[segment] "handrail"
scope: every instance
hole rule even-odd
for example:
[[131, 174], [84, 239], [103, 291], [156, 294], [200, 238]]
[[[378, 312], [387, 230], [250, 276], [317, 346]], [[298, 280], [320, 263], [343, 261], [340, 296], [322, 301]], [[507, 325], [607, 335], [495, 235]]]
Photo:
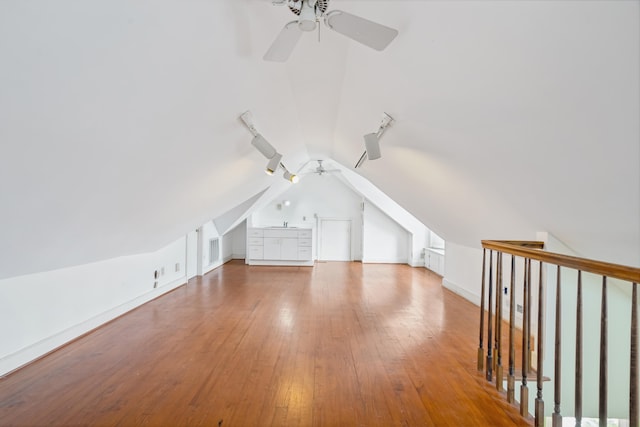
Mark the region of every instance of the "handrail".
[[482, 248], [493, 250], [540, 261], [545, 263], [557, 265], [587, 272], [636, 283], [640, 282], [640, 268], [599, 261], [540, 250], [544, 244], [543, 242], [534, 242], [528, 241], [524, 242], [512, 241], [482, 240]]
[[[492, 373], [496, 372], [495, 382], [498, 390], [502, 390], [502, 368], [501, 359], [502, 337], [502, 294], [509, 292], [510, 298], [507, 303], [509, 311], [509, 358], [506, 399], [513, 404], [515, 400], [515, 371], [516, 365], [514, 331], [515, 327], [514, 311], [521, 311], [522, 331], [520, 405], [520, 412], [523, 417], [529, 416], [527, 374], [530, 370], [533, 350], [530, 339], [532, 311], [537, 315], [537, 350], [535, 414], [535, 427], [544, 426], [543, 365], [545, 320], [544, 280], [543, 265], [555, 266], [555, 317], [549, 306], [548, 317], [555, 325], [553, 356], [554, 386], [552, 427], [562, 427], [561, 402], [562, 331], [563, 315], [561, 288], [566, 290], [567, 284], [561, 282], [561, 269], [568, 268], [577, 271], [576, 337], [575, 356], [575, 413], [576, 425], [581, 425], [582, 415], [582, 375], [583, 371], [582, 356], [583, 348], [582, 271], [602, 276], [600, 319], [600, 338], [598, 404], [599, 426], [606, 427], [608, 408], [608, 316], [607, 279], [612, 278], [628, 282], [632, 286], [629, 371], [629, 423], [634, 426], [640, 425], [640, 393], [638, 361], [640, 357], [638, 342], [639, 329], [637, 285], [640, 281], [640, 268], [543, 251], [544, 243], [539, 241], [482, 240], [483, 249], [478, 360], [478, 371], [485, 370], [483, 340], [484, 336], [485, 290], [487, 294], [487, 336], [486, 378], [490, 382], [494, 380]], [[516, 257], [521, 258], [522, 262], [522, 306], [516, 304], [515, 293]], [[537, 304], [532, 299], [532, 260], [539, 261]], [[510, 288], [503, 287], [503, 254], [511, 255]], [[495, 308], [495, 343], [492, 343], [493, 313]], [[495, 307], [492, 297], [495, 291]], [[484, 280], [488, 271], [488, 281]]]

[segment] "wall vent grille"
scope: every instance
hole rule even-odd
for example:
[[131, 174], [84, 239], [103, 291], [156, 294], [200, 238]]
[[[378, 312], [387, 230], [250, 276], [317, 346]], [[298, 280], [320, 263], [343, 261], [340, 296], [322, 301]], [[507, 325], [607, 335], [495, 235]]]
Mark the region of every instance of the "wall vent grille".
[[209, 239], [209, 263], [210, 265], [215, 263], [219, 261], [220, 257], [220, 249], [219, 238]]

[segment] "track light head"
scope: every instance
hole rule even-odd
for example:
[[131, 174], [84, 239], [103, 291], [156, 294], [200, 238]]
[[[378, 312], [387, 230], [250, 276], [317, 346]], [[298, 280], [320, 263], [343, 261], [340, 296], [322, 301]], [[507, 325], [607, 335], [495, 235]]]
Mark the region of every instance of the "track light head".
[[256, 134], [252, 141], [252, 145], [264, 156], [268, 159], [272, 159], [277, 153], [276, 149], [260, 134]]
[[282, 157], [282, 155], [276, 152], [272, 158], [269, 161], [265, 170], [265, 172], [269, 175], [273, 175], [273, 174], [277, 169], [280, 164]]
[[287, 170], [286, 169], [283, 175], [283, 178], [295, 184], [295, 183], [299, 182], [299, 177], [296, 175], [291, 173]]
[[365, 152], [361, 156], [355, 166], [355, 168], [361, 167], [365, 160], [375, 160], [381, 158], [381, 153], [379, 141], [385, 131], [391, 124], [395, 120], [388, 114], [383, 112], [383, 117], [377, 132], [364, 135], [365, 145]]
[[369, 160], [375, 160], [381, 158], [381, 153], [378, 135], [375, 133], [371, 133], [364, 136], [366, 153]]

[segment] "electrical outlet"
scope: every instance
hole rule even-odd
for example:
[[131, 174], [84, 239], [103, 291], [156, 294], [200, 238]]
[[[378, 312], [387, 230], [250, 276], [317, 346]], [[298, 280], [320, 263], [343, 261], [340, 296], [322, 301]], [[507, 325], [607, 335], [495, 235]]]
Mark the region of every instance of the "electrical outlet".
[[176, 263], [175, 266], [175, 272], [179, 272], [180, 270], [180, 263]]
[[521, 304], [517, 304], [516, 309], [517, 307], [517, 312], [522, 314], [523, 312], [523, 306]]
[[504, 294], [507, 295], [508, 293], [508, 288], [506, 287], [504, 287]]
[[160, 274], [162, 277], [165, 273], [165, 268], [163, 267], [161, 267]]

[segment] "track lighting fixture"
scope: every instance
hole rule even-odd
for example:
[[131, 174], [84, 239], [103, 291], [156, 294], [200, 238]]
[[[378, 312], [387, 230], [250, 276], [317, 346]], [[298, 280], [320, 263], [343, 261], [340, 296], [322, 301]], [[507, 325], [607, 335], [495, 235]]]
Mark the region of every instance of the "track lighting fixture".
[[283, 175], [283, 178], [295, 184], [295, 183], [299, 182], [299, 178], [297, 175], [290, 173], [285, 167], [285, 171]]
[[355, 166], [356, 169], [362, 165], [366, 159], [373, 160], [381, 158], [381, 153], [379, 141], [387, 127], [393, 122], [393, 118], [386, 113], [383, 113], [383, 118], [377, 132], [364, 135], [365, 145], [365, 152], [361, 156]]
[[371, 133], [364, 136], [365, 144], [365, 149], [367, 156], [368, 160], [375, 160], [380, 158], [381, 154], [378, 135], [375, 133]]
[[273, 175], [273, 174], [281, 163], [282, 155], [278, 153], [276, 153], [269, 161], [266, 168], [265, 172], [269, 175]]
[[294, 174], [291, 174], [286, 168], [282, 162], [282, 154], [278, 153], [276, 149], [258, 132], [253, 124], [251, 112], [250, 111], [246, 111], [239, 117], [254, 136], [251, 143], [263, 156], [269, 160], [265, 170], [268, 175], [273, 175], [279, 166], [285, 171], [283, 177], [293, 183], [298, 183], [299, 177]]
[[260, 134], [256, 134], [252, 141], [252, 145], [264, 156], [268, 159], [272, 158], [277, 154], [277, 150]]

